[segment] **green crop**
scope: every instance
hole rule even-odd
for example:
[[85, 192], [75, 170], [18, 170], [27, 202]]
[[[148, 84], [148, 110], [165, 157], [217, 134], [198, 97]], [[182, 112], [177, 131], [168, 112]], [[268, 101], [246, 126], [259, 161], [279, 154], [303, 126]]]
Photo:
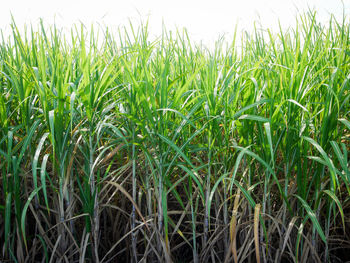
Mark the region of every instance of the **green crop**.
[[21, 33], [13, 21], [11, 38], [1, 37], [0, 50], [0, 261], [27, 262], [193, 262], [316, 262], [345, 261], [350, 259], [346, 252], [349, 247], [350, 137], [350, 25], [346, 19], [338, 21], [331, 17], [328, 25], [318, 24], [315, 13], [310, 12], [299, 17], [295, 27], [277, 32], [256, 29], [251, 33], [246, 32], [229, 44], [219, 40], [213, 50], [194, 44], [184, 30], [173, 35], [165, 29], [159, 38], [150, 41], [147, 24], [122, 28], [114, 35], [106, 28], [102, 38], [93, 30], [76, 27], [68, 34], [54, 26], [46, 29], [42, 22], [37, 30], [32, 28]]

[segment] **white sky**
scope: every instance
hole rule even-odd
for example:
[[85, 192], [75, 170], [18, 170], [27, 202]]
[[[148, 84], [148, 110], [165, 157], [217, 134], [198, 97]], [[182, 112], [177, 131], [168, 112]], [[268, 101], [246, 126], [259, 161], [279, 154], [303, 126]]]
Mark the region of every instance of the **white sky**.
[[318, 20], [325, 23], [329, 18], [329, 14], [333, 13], [338, 19], [342, 19], [343, 9], [347, 17], [350, 13], [350, 0], [300, 0], [183, 0], [97, 0], [1, 0], [0, 17], [0, 28], [7, 31], [11, 20], [11, 12], [19, 28], [25, 23], [38, 24], [39, 18], [43, 18], [46, 23], [51, 24], [55, 21], [58, 27], [68, 28], [74, 23], [82, 22], [86, 25], [93, 23], [98, 23], [102, 25], [114, 26], [127, 25], [130, 18], [136, 26], [140, 20], [149, 20], [149, 29], [153, 35], [160, 35], [163, 20], [168, 29], [187, 27], [192, 39], [206, 43], [212, 42], [223, 34], [230, 36], [234, 31], [235, 26], [238, 22], [239, 28], [251, 29], [254, 21], [260, 19], [263, 26], [278, 30], [278, 18], [283, 27], [293, 26], [295, 22], [295, 16], [298, 10], [305, 10], [309, 7], [314, 8], [318, 11]]

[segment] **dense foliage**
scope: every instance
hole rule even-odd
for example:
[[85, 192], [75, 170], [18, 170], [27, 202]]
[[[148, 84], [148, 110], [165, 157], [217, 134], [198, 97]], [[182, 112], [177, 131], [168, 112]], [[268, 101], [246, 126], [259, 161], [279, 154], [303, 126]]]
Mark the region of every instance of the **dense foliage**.
[[21, 34], [13, 22], [10, 39], [3, 37], [0, 48], [0, 259], [21, 262], [111, 262], [115, 261], [170, 262], [294, 262], [325, 261], [339, 262], [350, 259], [346, 251], [350, 246], [350, 209], [349, 205], [350, 177], [349, 157], [350, 151], [350, 24], [346, 21], [337, 21], [331, 18], [328, 25], [317, 24], [316, 15], [310, 13], [299, 17], [295, 28], [277, 33], [261, 30], [242, 34], [240, 40], [226, 46], [220, 41], [212, 51], [192, 43], [185, 32], [173, 34], [166, 30], [158, 39], [150, 42], [146, 25], [120, 30], [118, 35], [106, 30], [101, 40], [92, 29], [74, 28], [69, 35], [54, 27], [45, 30], [43, 25], [37, 30], [31, 29]]

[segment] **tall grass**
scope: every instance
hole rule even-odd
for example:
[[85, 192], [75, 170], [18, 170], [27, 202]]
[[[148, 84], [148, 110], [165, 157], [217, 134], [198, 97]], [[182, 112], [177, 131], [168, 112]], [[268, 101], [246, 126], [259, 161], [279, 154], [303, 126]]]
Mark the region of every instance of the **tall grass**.
[[116, 36], [105, 30], [103, 39], [98, 39], [93, 29], [73, 28], [69, 36], [55, 27], [28, 30], [22, 35], [13, 22], [10, 40], [3, 37], [0, 46], [0, 163], [1, 178], [0, 203], [0, 259], [16, 262], [193, 262], [340, 262], [350, 259], [346, 252], [350, 247], [349, 229], [350, 157], [350, 25], [346, 19], [337, 22], [332, 16], [327, 26], [318, 24], [315, 12], [299, 16], [296, 28], [278, 32], [256, 30], [246, 34], [226, 47], [219, 41], [213, 51], [193, 44], [185, 31], [174, 35], [167, 31], [154, 41], [149, 40], [147, 24], [121, 29]]

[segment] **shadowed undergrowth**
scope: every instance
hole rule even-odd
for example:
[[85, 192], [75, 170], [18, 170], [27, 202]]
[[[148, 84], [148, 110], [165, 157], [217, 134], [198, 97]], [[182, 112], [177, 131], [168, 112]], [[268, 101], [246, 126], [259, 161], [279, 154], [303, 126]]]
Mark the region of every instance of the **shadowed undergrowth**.
[[122, 29], [115, 35], [105, 30], [103, 38], [98, 39], [92, 30], [75, 28], [67, 35], [55, 27], [32, 29], [21, 35], [13, 22], [13, 32], [8, 40], [3, 37], [0, 47], [0, 168], [1, 173], [0, 204], [0, 260], [19, 262], [324, 262], [342, 262], [350, 259], [347, 251], [350, 247], [349, 229], [350, 153], [350, 62], [350, 23], [331, 18], [328, 26], [319, 24], [313, 12], [299, 17], [296, 27], [276, 33], [266, 30], [243, 34], [241, 39], [226, 47], [220, 41], [212, 51], [192, 44], [185, 31], [175, 34], [165, 31], [156, 41], [149, 41], [147, 25]]

